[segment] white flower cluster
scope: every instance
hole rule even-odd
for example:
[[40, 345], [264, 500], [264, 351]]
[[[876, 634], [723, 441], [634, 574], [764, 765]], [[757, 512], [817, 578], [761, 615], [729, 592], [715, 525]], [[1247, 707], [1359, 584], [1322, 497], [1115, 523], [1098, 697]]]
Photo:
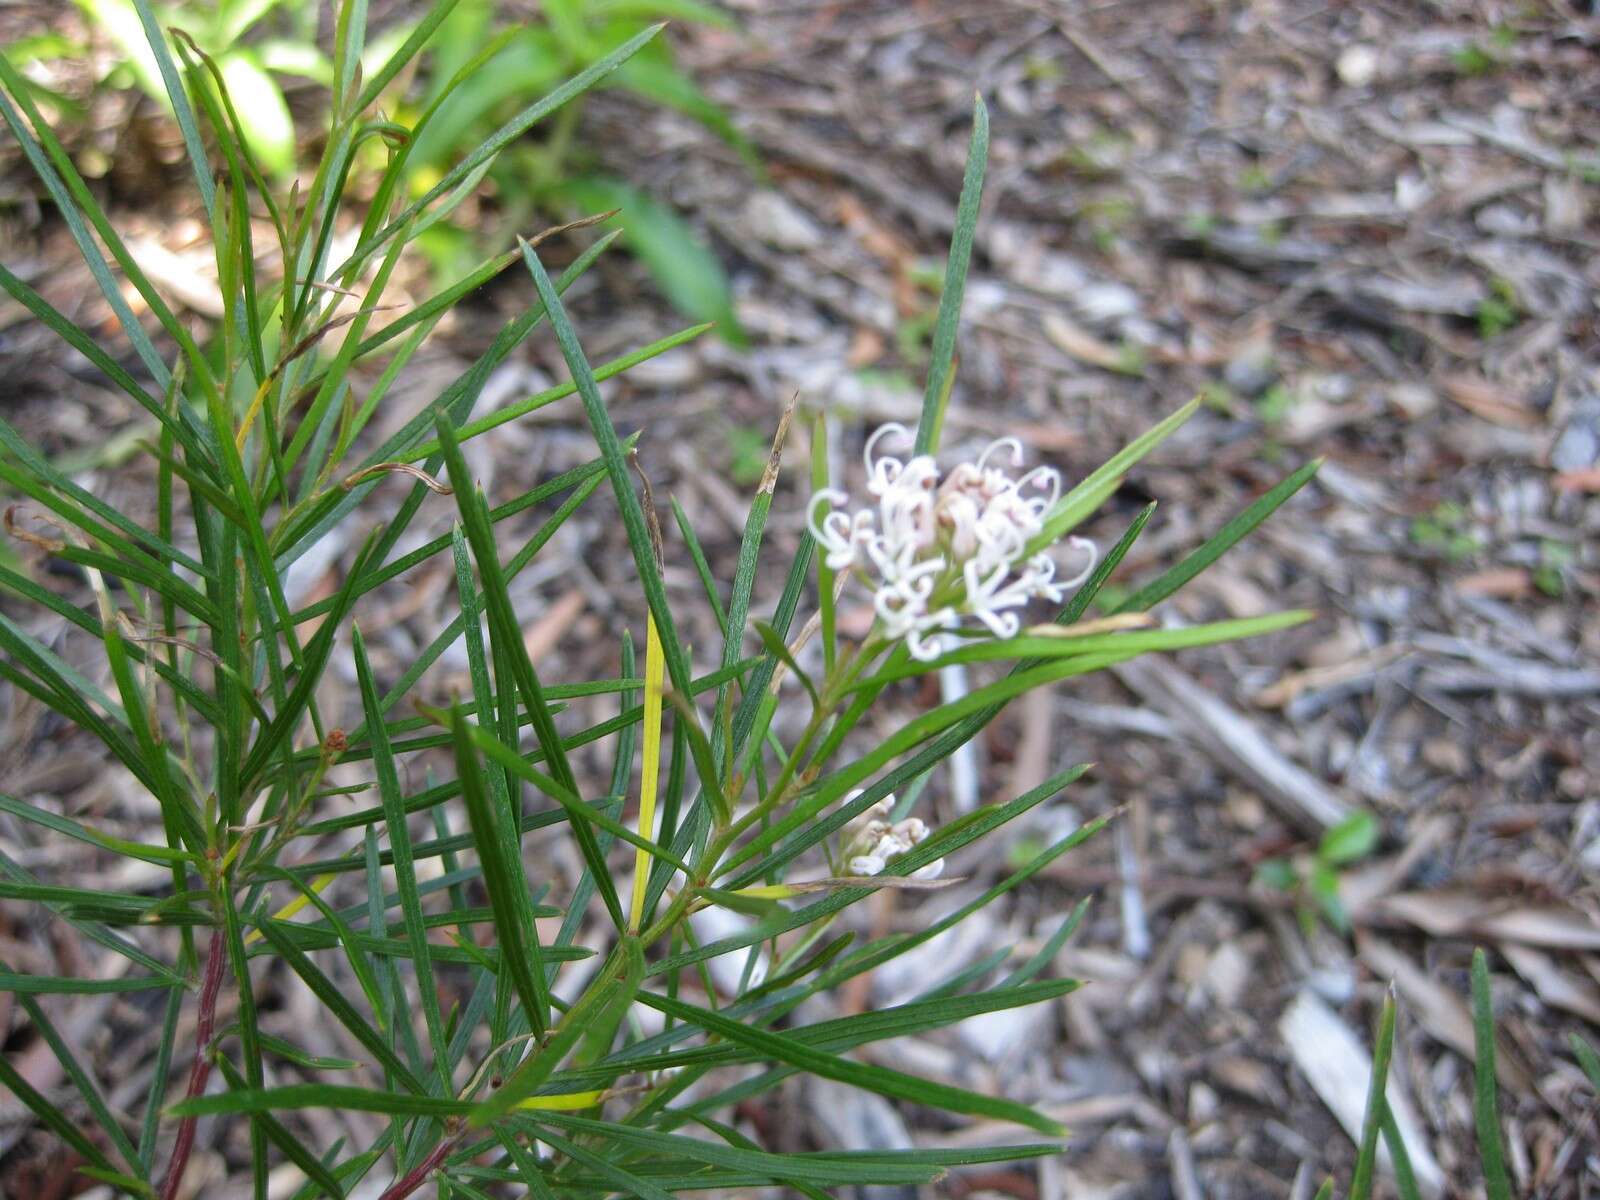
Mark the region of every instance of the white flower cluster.
[[1016, 611], [1035, 597], [1060, 602], [1065, 590], [1086, 579], [1095, 562], [1094, 544], [1074, 536], [1068, 543], [1088, 556], [1088, 564], [1073, 579], [1057, 580], [1053, 558], [1043, 551], [1029, 555], [1026, 548], [1043, 531], [1043, 519], [1060, 495], [1060, 475], [1050, 467], [1036, 467], [1015, 478], [996, 462], [1007, 452], [1014, 468], [1022, 464], [1022, 447], [1015, 437], [992, 442], [975, 461], [960, 463], [943, 477], [932, 455], [917, 455], [905, 460], [875, 451], [886, 438], [910, 439], [909, 429], [891, 422], [869, 436], [864, 451], [868, 491], [877, 505], [847, 512], [848, 494], [828, 487], [812, 495], [808, 522], [831, 570], [854, 567], [874, 586], [874, 607], [888, 637], [905, 640], [910, 655], [927, 662], [951, 647], [948, 632], [957, 629], [964, 614], [978, 618], [998, 639], [1015, 636], [1022, 624]]
[[[893, 809], [895, 798], [891, 793], [861, 813], [847, 825], [844, 857], [848, 874], [854, 876], [877, 876], [895, 858], [908, 852], [927, 838], [931, 832], [922, 820], [912, 817], [891, 824], [887, 819]], [[923, 880], [937, 879], [943, 868], [943, 859], [938, 859], [913, 871], [908, 878]], [[846, 804], [861, 795], [862, 789], [855, 789], [846, 798]]]

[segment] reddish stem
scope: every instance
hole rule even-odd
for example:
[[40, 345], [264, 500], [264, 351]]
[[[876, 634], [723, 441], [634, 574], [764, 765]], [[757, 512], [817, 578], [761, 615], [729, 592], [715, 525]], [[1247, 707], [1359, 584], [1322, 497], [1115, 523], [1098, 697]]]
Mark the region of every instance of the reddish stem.
[[[212, 1067], [212, 1062], [208, 1052], [214, 1031], [216, 1005], [227, 959], [222, 929], [216, 928], [211, 935], [197, 1018], [195, 1054], [185, 1098], [195, 1098], [203, 1095]], [[159, 1193], [160, 1200], [175, 1200], [193, 1148], [198, 1117], [186, 1116], [180, 1123], [169, 1168]]]
[[417, 1190], [440, 1165], [461, 1139], [461, 1134], [443, 1138], [425, 1158], [381, 1195], [380, 1200], [403, 1200]]

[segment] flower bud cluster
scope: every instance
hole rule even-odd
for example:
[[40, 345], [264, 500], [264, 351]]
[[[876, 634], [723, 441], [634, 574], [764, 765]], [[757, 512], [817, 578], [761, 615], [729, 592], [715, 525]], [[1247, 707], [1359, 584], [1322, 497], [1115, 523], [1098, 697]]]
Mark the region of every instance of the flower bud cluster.
[[[893, 860], [927, 839], [931, 831], [921, 819], [912, 817], [891, 824], [887, 819], [893, 809], [895, 798], [891, 793], [867, 809], [847, 825], [844, 856], [847, 873], [853, 876], [877, 876]], [[923, 880], [936, 879], [943, 870], [943, 859], [938, 859], [913, 871], [908, 878]], [[846, 796], [846, 804], [861, 794], [860, 788]]]
[[812, 495], [808, 522], [831, 570], [853, 569], [873, 587], [875, 611], [888, 638], [903, 639], [911, 656], [926, 662], [949, 649], [964, 616], [976, 617], [997, 639], [1015, 637], [1022, 624], [1017, 611], [1036, 597], [1060, 603], [1066, 590], [1087, 578], [1096, 558], [1093, 544], [1081, 538], [1068, 539], [1072, 548], [1088, 554], [1088, 563], [1073, 579], [1057, 579], [1055, 562], [1046, 551], [1028, 552], [1060, 494], [1060, 475], [1040, 465], [1015, 477], [998, 463], [1008, 455], [1014, 469], [1022, 464], [1022, 447], [1015, 437], [992, 442], [975, 461], [961, 462], [944, 475], [931, 455], [916, 455], [906, 460], [876, 451], [885, 438], [910, 439], [908, 428], [891, 422], [869, 436], [864, 451], [868, 492], [877, 504], [849, 512], [849, 494], [828, 487]]

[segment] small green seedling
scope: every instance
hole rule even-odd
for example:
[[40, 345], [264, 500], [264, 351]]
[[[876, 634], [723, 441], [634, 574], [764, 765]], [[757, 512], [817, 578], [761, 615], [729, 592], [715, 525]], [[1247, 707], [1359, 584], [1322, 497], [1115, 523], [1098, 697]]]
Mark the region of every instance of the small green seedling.
[[1276, 858], [1265, 860], [1257, 867], [1256, 879], [1266, 887], [1296, 895], [1301, 901], [1298, 910], [1303, 925], [1309, 930], [1319, 914], [1341, 933], [1349, 932], [1350, 925], [1348, 915], [1339, 897], [1339, 870], [1369, 856], [1379, 843], [1380, 831], [1377, 820], [1370, 812], [1359, 810], [1326, 831], [1313, 853], [1295, 858]]

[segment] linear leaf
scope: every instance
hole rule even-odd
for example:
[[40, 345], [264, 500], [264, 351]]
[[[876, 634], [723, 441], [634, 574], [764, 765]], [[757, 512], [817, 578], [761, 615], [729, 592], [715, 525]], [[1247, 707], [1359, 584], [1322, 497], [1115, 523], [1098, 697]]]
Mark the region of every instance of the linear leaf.
[[1117, 606], [1115, 612], [1144, 611], [1172, 594], [1213, 563], [1225, 552], [1253, 530], [1315, 475], [1323, 460], [1316, 459], [1300, 468], [1241, 512], [1202, 545], [1166, 572]]
[[1505, 1162], [1500, 1130], [1495, 1072], [1495, 1027], [1486, 956], [1481, 948], [1474, 951], [1471, 969], [1471, 981], [1475, 1050], [1475, 1101], [1474, 1106], [1479, 1155], [1489, 1200], [1511, 1200], [1513, 1193]]
[[938, 446], [944, 407], [948, 400], [956, 337], [983, 188], [989, 141], [989, 117], [982, 95], [974, 95], [973, 124], [955, 224], [934, 331], [931, 361], [914, 448], [915, 455], [934, 453]]
[[319, 1084], [301, 1084], [268, 1089], [248, 1089], [185, 1099], [167, 1109], [172, 1116], [209, 1116], [317, 1108], [370, 1112], [402, 1116], [447, 1117], [464, 1115], [473, 1108], [469, 1101], [418, 1094], [386, 1092], [343, 1085]]
[[1045, 517], [1043, 532], [1028, 545], [1030, 553], [1053, 543], [1089, 516], [1115, 489], [1117, 480], [1187, 422], [1198, 410], [1201, 401], [1197, 398], [1184, 405], [1137, 438], [1088, 475], [1063, 496]]
[[352, 650], [360, 693], [370, 735], [378, 789], [382, 800], [393, 859], [392, 866], [411, 953], [412, 964], [436, 1066], [447, 1090], [449, 1085], [448, 1058], [421, 903], [418, 893], [411, 840], [395, 764], [378, 707], [378, 698], [360, 627], [351, 625]]
[[598, 83], [652, 40], [664, 26], [657, 24], [645, 29], [519, 113], [476, 147], [432, 187], [375, 235], [356, 248], [346, 263], [330, 274], [341, 275], [350, 263], [361, 261], [409, 221], [458, 184], [475, 169], [491, 160], [539, 121]]
[[1392, 990], [1386, 995], [1381, 1011], [1357, 1161], [1349, 1192], [1349, 1200], [1369, 1200], [1379, 1152], [1377, 1146], [1383, 1114], [1387, 1106], [1386, 1090], [1392, 1054], [1395, 1029], [1395, 1003]]
[[873, 1065], [857, 1063], [808, 1046], [791, 1037], [748, 1026], [707, 1009], [642, 991], [638, 996], [639, 1002], [736, 1044], [745, 1046], [763, 1056], [823, 1077], [888, 1096], [953, 1112], [1016, 1122], [1048, 1134], [1060, 1135], [1061, 1125], [1025, 1106], [1002, 1098], [991, 1097]]
[[523, 1004], [526, 1017], [534, 1032], [542, 1036], [548, 1025], [550, 1003], [536, 930], [525, 943], [524, 930], [534, 931], [532, 921], [525, 916], [529, 897], [515, 888], [515, 876], [505, 859], [509, 842], [488, 799], [473, 740], [459, 709], [454, 709], [451, 718], [457, 764], [465, 806], [488, 893], [503, 962]]

